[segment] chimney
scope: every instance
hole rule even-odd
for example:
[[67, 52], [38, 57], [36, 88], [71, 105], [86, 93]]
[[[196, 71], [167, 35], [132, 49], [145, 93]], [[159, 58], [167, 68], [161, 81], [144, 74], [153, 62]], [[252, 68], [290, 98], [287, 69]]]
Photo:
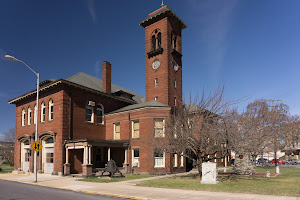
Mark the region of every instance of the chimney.
[[111, 94], [111, 64], [109, 62], [105, 61], [104, 61], [102, 65], [102, 91], [106, 93]]

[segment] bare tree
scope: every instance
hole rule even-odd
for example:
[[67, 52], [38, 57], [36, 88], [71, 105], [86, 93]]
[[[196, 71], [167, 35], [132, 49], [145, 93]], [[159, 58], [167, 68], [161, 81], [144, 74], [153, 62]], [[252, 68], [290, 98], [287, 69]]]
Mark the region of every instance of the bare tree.
[[2, 142], [0, 148], [0, 155], [3, 156], [6, 161], [12, 166], [14, 165], [14, 145], [15, 131], [14, 127], [3, 133], [3, 137]]
[[203, 91], [201, 98], [197, 97], [192, 101], [179, 107], [174, 108], [172, 115], [166, 124], [166, 134], [164, 139], [152, 141], [152, 145], [156, 149], [170, 153], [175, 153], [179, 155], [183, 153], [184, 156], [196, 162], [200, 176], [202, 171], [202, 163], [215, 159], [223, 158], [227, 155], [229, 150], [228, 141], [228, 131], [223, 116], [227, 111], [230, 104], [224, 101], [224, 87], [219, 87], [217, 90], [207, 95]]

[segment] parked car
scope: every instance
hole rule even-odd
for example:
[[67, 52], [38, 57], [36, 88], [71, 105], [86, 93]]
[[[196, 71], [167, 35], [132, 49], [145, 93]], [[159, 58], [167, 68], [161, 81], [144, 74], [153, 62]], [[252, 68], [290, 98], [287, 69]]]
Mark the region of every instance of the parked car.
[[264, 164], [268, 163], [268, 160], [266, 158], [260, 158], [257, 160], [257, 164], [259, 164], [266, 163]]
[[[286, 162], [284, 160], [276, 159], [277, 164], [285, 164]], [[275, 159], [274, 159], [270, 161], [272, 164], [275, 164]]]
[[290, 159], [286, 161], [287, 166], [289, 164], [295, 165], [300, 164], [300, 161], [295, 159]]

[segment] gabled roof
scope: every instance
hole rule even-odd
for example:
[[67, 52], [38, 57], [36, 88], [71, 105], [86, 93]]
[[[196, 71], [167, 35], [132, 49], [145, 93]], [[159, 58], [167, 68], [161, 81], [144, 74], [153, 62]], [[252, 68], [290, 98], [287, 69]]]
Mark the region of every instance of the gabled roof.
[[[83, 86], [96, 90], [103, 92], [102, 87], [102, 80], [84, 73], [80, 72], [70, 77], [65, 79], [66, 80]], [[138, 103], [142, 103], [145, 101], [144, 97], [143, 97], [135, 92], [129, 90], [114, 84], [111, 84], [111, 93], [115, 93], [118, 92], [123, 91], [133, 96], [132, 99]]]
[[139, 23], [139, 25], [140, 25], [145, 28], [145, 27], [149, 25], [155, 21], [162, 18], [166, 16], [171, 16], [175, 18], [181, 25], [181, 29], [183, 29], [187, 28], [187, 26], [173, 11], [166, 6], [164, 6], [159, 9], [149, 14], [147, 18]]
[[124, 107], [109, 113], [107, 114], [110, 114], [126, 111], [142, 108], [147, 107], [171, 107], [169, 106], [164, 104], [157, 101], [149, 101], [147, 102], [142, 103], [138, 104], [135, 104]]
[[[55, 87], [56, 85], [65, 84], [77, 87], [104, 95], [124, 101], [132, 103], [142, 103], [146, 100], [142, 96], [134, 92], [114, 84], [111, 85], [111, 90], [112, 94], [108, 94], [103, 92], [102, 87], [102, 80], [84, 73], [80, 72], [68, 78], [55, 80], [45, 81], [41, 82], [43, 83], [40, 87], [40, 92], [52, 87]], [[12, 104], [22, 100], [28, 97], [36, 94], [36, 90], [34, 90], [29, 92], [11, 100], [8, 103]], [[131, 100], [127, 98], [121, 97], [123, 96], [114, 95], [114, 93], [118, 94], [121, 91], [132, 95], [132, 99]]]

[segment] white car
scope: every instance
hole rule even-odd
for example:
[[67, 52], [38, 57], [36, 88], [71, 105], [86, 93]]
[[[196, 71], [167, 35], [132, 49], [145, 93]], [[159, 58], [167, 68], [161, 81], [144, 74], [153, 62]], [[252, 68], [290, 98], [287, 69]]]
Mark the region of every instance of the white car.
[[295, 159], [288, 159], [290, 160], [286, 160], [286, 165], [290, 164], [295, 165], [300, 164], [300, 161]]

